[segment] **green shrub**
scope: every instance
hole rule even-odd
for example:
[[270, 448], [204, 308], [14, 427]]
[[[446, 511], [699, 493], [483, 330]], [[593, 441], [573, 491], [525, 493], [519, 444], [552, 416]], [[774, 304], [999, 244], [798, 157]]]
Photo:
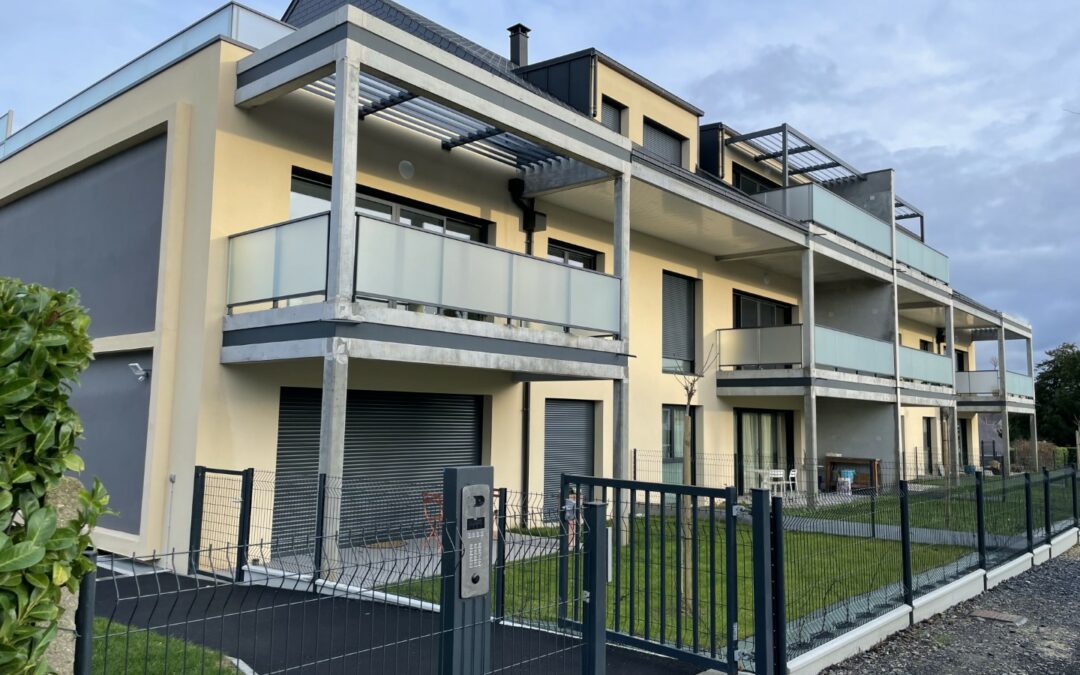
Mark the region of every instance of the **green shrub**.
[[82, 552], [91, 544], [90, 531], [106, 509], [108, 496], [96, 478], [92, 489], [81, 491], [79, 516], [70, 522], [58, 523], [55, 508], [47, 503], [46, 495], [68, 471], [80, 471], [84, 465], [75, 445], [82, 432], [81, 420], [68, 403], [70, 387], [93, 358], [88, 332], [89, 318], [74, 291], [62, 292], [0, 276], [0, 673], [46, 673], [45, 650], [56, 634], [62, 588], [75, 594], [80, 580], [94, 568]]

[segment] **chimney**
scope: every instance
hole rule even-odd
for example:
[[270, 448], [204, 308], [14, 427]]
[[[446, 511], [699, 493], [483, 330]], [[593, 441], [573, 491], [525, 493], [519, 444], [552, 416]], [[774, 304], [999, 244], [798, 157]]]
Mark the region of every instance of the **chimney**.
[[515, 66], [520, 67], [528, 65], [528, 34], [531, 30], [520, 22], [507, 29], [510, 33], [510, 60]]

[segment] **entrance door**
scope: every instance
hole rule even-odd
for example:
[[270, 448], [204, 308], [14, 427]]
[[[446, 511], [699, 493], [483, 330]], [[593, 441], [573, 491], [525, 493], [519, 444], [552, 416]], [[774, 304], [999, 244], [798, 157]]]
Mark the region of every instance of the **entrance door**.
[[545, 406], [544, 481], [544, 520], [557, 520], [561, 487], [562, 474], [594, 475], [595, 433], [595, 402], [591, 401], [559, 399], [547, 399]]
[[736, 450], [735, 467], [736, 487], [741, 495], [751, 488], [765, 487], [769, 478], [769, 471], [782, 470], [786, 473], [795, 467], [794, 448], [793, 412], [789, 411], [747, 410], [736, 410]]

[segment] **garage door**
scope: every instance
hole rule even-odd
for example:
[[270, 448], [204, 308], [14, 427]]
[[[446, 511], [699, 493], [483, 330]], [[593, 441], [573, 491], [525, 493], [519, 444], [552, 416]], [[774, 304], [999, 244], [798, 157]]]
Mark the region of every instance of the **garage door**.
[[545, 409], [544, 510], [547, 521], [557, 518], [562, 474], [592, 475], [594, 471], [595, 430], [594, 425], [595, 403], [591, 401], [547, 399]]
[[[479, 464], [481, 449], [481, 398], [476, 396], [394, 392], [348, 391], [345, 439], [344, 476], [340, 482], [329, 478], [328, 494], [341, 497], [341, 531], [346, 538], [350, 533], [367, 535], [376, 530], [382, 534], [408, 528], [410, 532], [423, 524], [423, 492], [441, 493], [443, 468]], [[282, 388], [281, 396], [274, 519], [275, 532], [314, 532], [315, 491], [311, 487], [317, 484], [321, 390], [313, 389]]]

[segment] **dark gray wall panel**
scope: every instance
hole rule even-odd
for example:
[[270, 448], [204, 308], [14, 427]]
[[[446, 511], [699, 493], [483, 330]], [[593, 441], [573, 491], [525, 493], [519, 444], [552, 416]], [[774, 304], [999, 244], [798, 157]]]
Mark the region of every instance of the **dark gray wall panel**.
[[79, 443], [86, 467], [80, 478], [87, 486], [91, 485], [94, 477], [99, 477], [110, 494], [110, 507], [118, 515], [103, 517], [100, 522], [101, 526], [135, 534], [139, 532], [146, 453], [151, 381], [139, 382], [126, 365], [136, 361], [145, 369], [152, 369], [152, 352], [148, 350], [98, 356], [81, 378], [81, 383], [73, 389], [70, 402], [82, 419], [85, 437]]
[[63, 289], [76, 287], [92, 317], [91, 333], [94, 337], [149, 331], [154, 328], [165, 165], [165, 136], [161, 136], [105, 160], [0, 208], [0, 274]]

